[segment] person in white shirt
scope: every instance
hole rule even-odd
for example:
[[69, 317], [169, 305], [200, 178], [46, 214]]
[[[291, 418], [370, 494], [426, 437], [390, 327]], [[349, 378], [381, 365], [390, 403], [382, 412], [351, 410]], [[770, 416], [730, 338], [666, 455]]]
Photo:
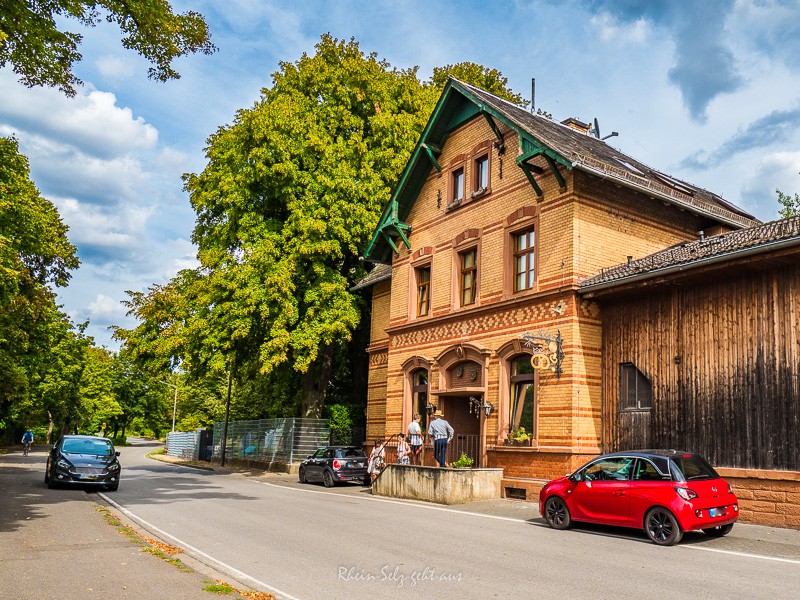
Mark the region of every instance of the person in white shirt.
[[411, 451], [410, 457], [413, 464], [417, 465], [421, 464], [420, 456], [423, 444], [423, 438], [420, 424], [421, 414], [414, 414], [412, 422], [408, 426], [408, 441]]

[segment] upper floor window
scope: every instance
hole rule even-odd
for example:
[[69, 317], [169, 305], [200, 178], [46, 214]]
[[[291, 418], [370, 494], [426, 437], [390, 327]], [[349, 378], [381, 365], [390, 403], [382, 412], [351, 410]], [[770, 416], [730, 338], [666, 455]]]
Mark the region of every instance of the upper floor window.
[[517, 292], [533, 288], [535, 280], [535, 231], [532, 229], [513, 235], [513, 239], [514, 249], [513, 253], [514, 275], [514, 292]]
[[476, 158], [475, 162], [474, 185], [474, 191], [479, 192], [486, 191], [489, 187], [489, 159], [488, 154]]
[[620, 366], [620, 388], [621, 410], [650, 410], [652, 406], [652, 384], [648, 378], [632, 363], [622, 363]]
[[430, 290], [431, 270], [430, 266], [427, 266], [416, 269], [417, 295], [417, 316], [425, 316], [429, 314], [430, 308]]
[[464, 197], [464, 168], [462, 167], [453, 171], [451, 176], [452, 178], [452, 192], [451, 203], [458, 203], [462, 201]]
[[460, 292], [461, 306], [465, 306], [470, 305], [476, 302], [477, 286], [477, 249], [473, 248], [459, 254], [460, 262]]

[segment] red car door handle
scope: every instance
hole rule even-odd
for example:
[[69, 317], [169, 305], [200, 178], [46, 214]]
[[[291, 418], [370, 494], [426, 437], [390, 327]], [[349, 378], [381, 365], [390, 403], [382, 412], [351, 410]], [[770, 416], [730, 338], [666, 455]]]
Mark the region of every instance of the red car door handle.
[[625, 491], [623, 490], [618, 490], [614, 491], [613, 495], [618, 496], [623, 496], [625, 495]]

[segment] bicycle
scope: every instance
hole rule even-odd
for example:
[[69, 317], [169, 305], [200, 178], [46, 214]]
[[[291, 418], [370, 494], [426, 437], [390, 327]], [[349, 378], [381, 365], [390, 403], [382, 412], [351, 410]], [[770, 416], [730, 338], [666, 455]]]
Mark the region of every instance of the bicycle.
[[30, 442], [24, 442], [23, 445], [23, 456], [28, 456], [32, 443]]

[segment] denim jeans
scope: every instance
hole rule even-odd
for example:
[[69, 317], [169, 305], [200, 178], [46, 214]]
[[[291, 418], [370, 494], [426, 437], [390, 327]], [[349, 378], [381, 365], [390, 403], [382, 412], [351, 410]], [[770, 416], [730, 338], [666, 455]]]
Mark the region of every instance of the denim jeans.
[[446, 459], [447, 439], [445, 438], [434, 440], [434, 458], [438, 463], [440, 467], [445, 467]]

